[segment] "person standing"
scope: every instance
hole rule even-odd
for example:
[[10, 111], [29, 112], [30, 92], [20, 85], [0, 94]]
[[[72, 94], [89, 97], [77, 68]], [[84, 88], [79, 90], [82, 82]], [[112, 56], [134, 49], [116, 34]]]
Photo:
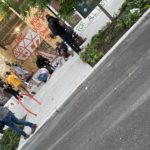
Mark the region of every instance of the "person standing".
[[15, 131], [20, 135], [24, 137], [24, 139], [30, 138], [29, 137], [29, 135], [20, 128], [16, 125], [23, 125], [27, 126], [31, 128], [31, 133], [33, 134], [35, 131], [37, 127], [37, 125], [27, 121], [18, 119], [8, 108], [3, 106], [4, 105], [0, 105], [0, 122], [1, 122], [5, 125], [6, 125], [11, 128]]
[[58, 19], [53, 17], [54, 16], [46, 15], [46, 18], [48, 22], [48, 26], [50, 29], [52, 33], [51, 37], [60, 36], [72, 49], [74, 51], [77, 53], [79, 53], [81, 50], [79, 46], [78, 46], [70, 33], [66, 31], [64, 27], [60, 24]]
[[12, 73], [7, 71], [6, 74], [6, 79], [8, 83], [8, 84], [12, 85], [13, 88], [17, 89], [22, 90], [27, 93], [30, 94], [25, 85], [22, 81], [21, 79], [20, 81], [20, 78], [14, 74], [12, 74]]
[[19, 97], [22, 98], [24, 97], [20, 95], [18, 90], [14, 90], [10, 84], [6, 84], [3, 80], [2, 82], [2, 79], [0, 79], [0, 86], [3, 90], [5, 92], [12, 95], [13, 96], [14, 96], [18, 101]]

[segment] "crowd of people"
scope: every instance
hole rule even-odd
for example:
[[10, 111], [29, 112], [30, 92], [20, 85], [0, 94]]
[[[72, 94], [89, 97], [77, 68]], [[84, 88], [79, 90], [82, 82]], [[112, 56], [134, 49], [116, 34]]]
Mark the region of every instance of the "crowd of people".
[[[56, 45], [56, 55], [57, 57], [61, 57], [66, 61], [67, 61], [69, 57], [74, 55], [74, 51], [78, 54], [82, 51], [76, 41], [76, 39], [78, 35], [70, 28], [65, 24], [52, 16], [48, 15], [46, 15], [47, 23], [48, 21], [48, 26], [51, 31], [51, 38], [56, 38], [54, 37], [59, 36], [62, 40], [62, 42], [57, 42]], [[23, 98], [22, 94], [21, 96], [21, 91], [22, 91], [30, 95], [35, 93], [34, 91], [30, 91], [27, 86], [29, 84], [28, 82], [32, 79], [33, 73], [26, 70], [20, 65], [16, 63], [5, 62], [9, 70], [5, 73], [4, 78], [0, 78], [0, 88], [5, 92], [13, 96], [17, 99], [19, 98]], [[17, 126], [18, 124], [21, 125], [29, 126], [31, 129], [31, 133], [34, 133], [37, 127], [37, 125], [33, 123], [26, 121], [18, 119], [9, 109], [4, 107], [4, 106], [5, 105], [0, 103], [0, 123], [2, 126], [6, 125], [13, 129], [14, 130], [20, 135], [21, 135], [26, 139], [30, 136], [22, 130], [22, 129]], [[47, 81], [51, 76], [56, 69], [57, 65], [54, 66], [49, 60], [39, 55], [37, 57], [36, 64], [38, 68], [37, 75], [37, 79], [41, 82], [47, 82]], [[68, 50], [68, 46], [71, 47], [72, 51]]]

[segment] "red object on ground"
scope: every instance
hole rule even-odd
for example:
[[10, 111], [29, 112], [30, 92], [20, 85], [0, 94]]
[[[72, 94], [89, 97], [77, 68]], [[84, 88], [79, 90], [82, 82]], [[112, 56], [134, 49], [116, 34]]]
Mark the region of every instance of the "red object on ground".
[[23, 107], [23, 109], [24, 107], [26, 111], [35, 116], [37, 116], [37, 114], [28, 109], [29, 108], [25, 106], [21, 100], [21, 96], [25, 96], [24, 95], [29, 97], [40, 105], [43, 104], [41, 102], [34, 97], [28, 94], [21, 94], [18, 100], [19, 102]]

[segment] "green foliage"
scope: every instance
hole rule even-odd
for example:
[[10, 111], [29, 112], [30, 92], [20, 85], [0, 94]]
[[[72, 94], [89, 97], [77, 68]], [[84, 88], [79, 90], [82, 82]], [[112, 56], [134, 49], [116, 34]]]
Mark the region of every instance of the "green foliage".
[[0, 3], [0, 15], [1, 13], [4, 17], [4, 20], [6, 17], [6, 19], [10, 17], [10, 12], [11, 12], [9, 8], [11, 7], [12, 8], [16, 10], [18, 10], [18, 4], [19, 6], [19, 10], [22, 16], [25, 17], [28, 15], [30, 15], [30, 9], [35, 7], [39, 8], [40, 11], [43, 11], [50, 2], [50, 0], [24, 0], [23, 3], [19, 3], [15, 1], [17, 0], [5, 0], [5, 3], [1, 2]]
[[0, 2], [0, 15], [4, 17], [4, 20], [8, 20], [12, 12], [11, 11], [9, 8], [9, 5], [5, 4], [7, 3]]
[[[30, 15], [30, 9], [34, 7], [40, 8], [38, 9], [42, 12], [47, 6], [48, 3], [49, 5], [51, 0], [26, 0], [20, 5], [19, 9], [20, 8], [21, 13], [23, 17], [27, 17], [25, 16]], [[75, 8], [78, 4], [80, 0], [72, 0], [74, 1], [68, 0], [56, 0], [59, 4], [61, 7], [60, 11], [59, 12], [62, 17], [66, 19], [67, 18], [72, 14], [73, 14], [74, 10], [74, 6]]]
[[68, 19], [69, 16], [73, 14], [74, 10], [75, 7], [79, 4], [80, 0], [72, 0], [74, 1], [68, 0], [56, 0], [59, 4], [61, 7], [60, 12], [59, 10], [59, 14], [65, 19]]
[[81, 54], [80, 56], [83, 61], [91, 65], [92, 66], [93, 66], [103, 57], [103, 53], [98, 51], [99, 50], [93, 49], [89, 49], [84, 52], [82, 53]]
[[138, 19], [142, 14], [139, 12], [140, 13], [137, 12], [132, 14], [130, 13], [129, 12], [126, 18], [126, 20], [124, 20], [127, 28], [130, 28]]
[[100, 46], [100, 34], [96, 34], [92, 39], [91, 42], [93, 44], [88, 44], [87, 49], [88, 50], [93, 49], [98, 50], [98, 49]]
[[0, 138], [0, 149], [3, 150], [15, 150], [17, 148], [20, 138], [20, 137], [17, 133], [12, 130], [12, 129], [9, 128], [5, 130], [3, 136], [1, 140]]
[[[30, 12], [31, 8], [39, 8], [39, 12], [40, 10], [41, 12], [46, 8], [49, 3], [50, 5], [50, 1], [52, 0], [24, 0], [23, 2], [19, 4], [19, 10], [22, 16], [25, 17], [28, 15], [30, 15]], [[76, 7], [80, 1], [81, 0], [72, 0], [74, 1], [68, 0], [56, 0], [60, 5], [61, 7], [60, 12], [59, 12], [62, 17], [66, 19], [67, 18], [72, 14], [73, 14], [74, 10], [74, 7]], [[9, 9], [9, 7], [11, 7], [15, 9], [16, 9], [17, 6], [18, 8], [17, 2], [14, 0], [5, 0], [5, 4], [2, 3], [4, 2], [0, 2], [0, 9], [1, 7], [0, 12], [1, 12], [5, 15], [6, 15], [8, 19], [9, 15], [7, 15], [7, 13]]]
[[51, 0], [25, 0], [19, 7], [19, 9], [21, 13], [22, 16], [25, 17], [28, 15], [30, 15], [30, 12], [31, 8], [38, 8], [40, 12], [41, 11], [42, 12], [46, 7], [48, 3], [49, 5], [50, 1]]
[[126, 24], [124, 18], [125, 17], [120, 16], [122, 17], [120, 17], [116, 20], [117, 24], [116, 25], [116, 29], [119, 31], [121, 31], [126, 28]]
[[[126, 2], [125, 2], [120, 10], [120, 12], [119, 16], [116, 17], [116, 21], [115, 21], [112, 23], [108, 23], [104, 28], [100, 30], [98, 34], [97, 34], [92, 38], [91, 43], [87, 45], [86, 51], [81, 54], [81, 59], [85, 62], [89, 63], [92, 67], [93, 66], [100, 60], [103, 55], [102, 51], [103, 52], [107, 52], [115, 40], [116, 39], [125, 31], [131, 27], [140, 17], [145, 11], [145, 10], [149, 8], [150, 2], [149, 0], [126, 0]], [[134, 8], [139, 8], [140, 10], [140, 12], [130, 13], [130, 10]]]

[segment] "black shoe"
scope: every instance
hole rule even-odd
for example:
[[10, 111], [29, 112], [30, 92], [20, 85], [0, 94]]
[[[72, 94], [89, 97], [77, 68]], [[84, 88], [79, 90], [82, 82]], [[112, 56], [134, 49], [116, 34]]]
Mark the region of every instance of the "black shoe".
[[32, 135], [35, 131], [37, 127], [37, 124], [33, 124], [32, 128], [31, 129], [31, 133]]
[[24, 135], [24, 138], [25, 140], [29, 138], [29, 137], [28, 133], [25, 137]]
[[37, 93], [33, 91], [30, 93], [34, 95]]

